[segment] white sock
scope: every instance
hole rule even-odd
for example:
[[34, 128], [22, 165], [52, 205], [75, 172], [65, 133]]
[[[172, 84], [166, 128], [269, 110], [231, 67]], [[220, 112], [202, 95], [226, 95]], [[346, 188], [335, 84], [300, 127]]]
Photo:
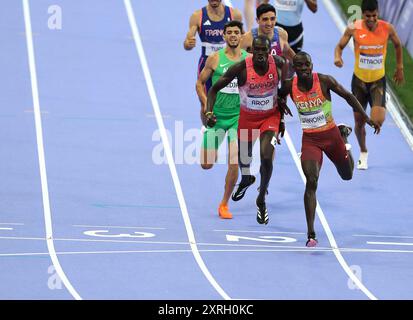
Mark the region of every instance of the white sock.
[[368, 152], [360, 152], [360, 155], [359, 160], [362, 161], [367, 161], [368, 157]]

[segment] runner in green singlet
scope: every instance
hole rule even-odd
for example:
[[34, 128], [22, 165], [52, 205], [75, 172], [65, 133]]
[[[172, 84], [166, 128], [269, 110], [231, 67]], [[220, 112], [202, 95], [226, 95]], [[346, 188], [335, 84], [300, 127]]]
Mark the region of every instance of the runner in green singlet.
[[[213, 109], [213, 113], [216, 118], [216, 125], [212, 128], [207, 128], [204, 134], [201, 149], [201, 167], [204, 169], [211, 169], [217, 158], [217, 151], [227, 134], [229, 152], [228, 159], [228, 170], [225, 181], [225, 189], [224, 194], [218, 209], [219, 216], [224, 219], [231, 219], [232, 215], [228, 208], [228, 201], [236, 183], [238, 176], [238, 155], [237, 136], [240, 102], [237, 80], [235, 79], [219, 92]], [[205, 114], [207, 97], [204, 89], [204, 85], [212, 76], [212, 85], [227, 71], [229, 67], [243, 59], [247, 56], [247, 52], [240, 49], [240, 42], [243, 31], [241, 22], [235, 21], [231, 21], [226, 24], [224, 28], [224, 39], [227, 46], [208, 57], [206, 64], [197, 81], [196, 86], [197, 93], [202, 106], [201, 115], [204, 125], [207, 126], [207, 118], [208, 114]]]

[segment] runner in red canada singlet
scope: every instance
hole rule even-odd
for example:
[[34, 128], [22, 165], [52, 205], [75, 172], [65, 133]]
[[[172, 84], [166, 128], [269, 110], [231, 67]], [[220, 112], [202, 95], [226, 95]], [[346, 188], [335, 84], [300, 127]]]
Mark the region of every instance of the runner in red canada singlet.
[[253, 55], [240, 62], [235, 64], [212, 86], [207, 98], [207, 111], [205, 115], [208, 120], [208, 126], [214, 126], [216, 121], [212, 108], [215, 102], [217, 92], [230, 83], [234, 78], [238, 79], [241, 106], [238, 128], [239, 154], [238, 161], [241, 169], [242, 179], [237, 189], [232, 196], [233, 201], [241, 200], [247, 188], [255, 182], [255, 178], [250, 172], [250, 164], [252, 160], [252, 150], [255, 140], [260, 138], [260, 157], [261, 163], [260, 170], [261, 178], [259, 192], [256, 200], [257, 210], [257, 221], [261, 224], [268, 224], [268, 214], [265, 202], [265, 197], [273, 168], [273, 159], [276, 142], [280, 143], [279, 134], [284, 135], [283, 112], [278, 109], [277, 98], [278, 85], [285, 59], [281, 57], [270, 55], [271, 42], [265, 35], [260, 35], [253, 40]]

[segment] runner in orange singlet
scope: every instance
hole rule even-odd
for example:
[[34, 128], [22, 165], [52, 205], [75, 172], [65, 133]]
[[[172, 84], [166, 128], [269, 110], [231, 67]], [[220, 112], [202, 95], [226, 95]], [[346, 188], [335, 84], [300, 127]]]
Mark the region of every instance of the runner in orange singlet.
[[[335, 49], [335, 57], [334, 62], [337, 67], [343, 67], [342, 52], [352, 37], [353, 37], [355, 48], [355, 58], [354, 73], [352, 81], [352, 91], [366, 111], [367, 103], [371, 105], [371, 118], [381, 126], [385, 119], [385, 100], [386, 89], [385, 66], [388, 37], [393, 42], [396, 52], [397, 67], [393, 78], [396, 84], [400, 84], [404, 82], [403, 63], [403, 54], [401, 42], [393, 25], [383, 20], [378, 20], [378, 7], [377, 0], [363, 0], [362, 7], [363, 19], [355, 21], [354, 25], [348, 27]], [[360, 157], [357, 166], [358, 169], [368, 169], [367, 161], [368, 155], [366, 144], [365, 119], [357, 110], [354, 110], [355, 128], [355, 132], [360, 148]]]

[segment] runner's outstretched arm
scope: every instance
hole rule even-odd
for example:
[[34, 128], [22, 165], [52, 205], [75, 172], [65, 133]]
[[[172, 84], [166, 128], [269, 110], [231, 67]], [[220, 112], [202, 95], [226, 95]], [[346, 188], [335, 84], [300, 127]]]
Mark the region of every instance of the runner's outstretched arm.
[[287, 105], [287, 97], [291, 92], [292, 84], [292, 80], [290, 79], [288, 80], [284, 80], [282, 83], [281, 87], [278, 91], [278, 105], [280, 109], [282, 115], [286, 115], [288, 114], [293, 117], [293, 115], [291, 111]]
[[205, 86], [206, 82], [210, 79], [214, 72], [217, 64], [218, 59], [218, 55], [219, 54], [215, 53], [214, 54], [208, 57], [206, 61], [205, 66], [199, 76], [196, 82], [196, 91], [201, 104], [202, 112], [205, 113], [206, 111], [206, 107], [207, 97], [205, 91]]
[[393, 77], [393, 79], [397, 85], [401, 85], [404, 81], [403, 60], [403, 51], [401, 42], [395, 29], [393, 25], [389, 24], [389, 36], [394, 45], [394, 46], [396, 53], [396, 59], [397, 63], [395, 73]]
[[334, 63], [336, 66], [341, 68], [344, 64], [342, 58], [342, 52], [347, 45], [353, 35], [353, 30], [351, 27], [347, 27], [343, 35], [339, 41], [339, 42], [335, 48], [334, 59]]
[[330, 91], [331, 90], [347, 101], [348, 104], [354, 108], [358, 112], [364, 116], [368, 124], [375, 129], [374, 131], [375, 135], [380, 133], [380, 125], [371, 119], [366, 113], [360, 103], [357, 99], [352, 93], [348, 91], [331, 76], [323, 76], [323, 80], [326, 81], [327, 87]]
[[310, 10], [311, 11], [314, 13], [316, 13], [318, 8], [317, 4], [317, 0], [305, 0], [305, 2], [307, 6]]
[[185, 50], [189, 50], [193, 49], [196, 45], [196, 34], [198, 30], [198, 24], [200, 12], [197, 11], [190, 16], [189, 29], [186, 36], [183, 44]]

